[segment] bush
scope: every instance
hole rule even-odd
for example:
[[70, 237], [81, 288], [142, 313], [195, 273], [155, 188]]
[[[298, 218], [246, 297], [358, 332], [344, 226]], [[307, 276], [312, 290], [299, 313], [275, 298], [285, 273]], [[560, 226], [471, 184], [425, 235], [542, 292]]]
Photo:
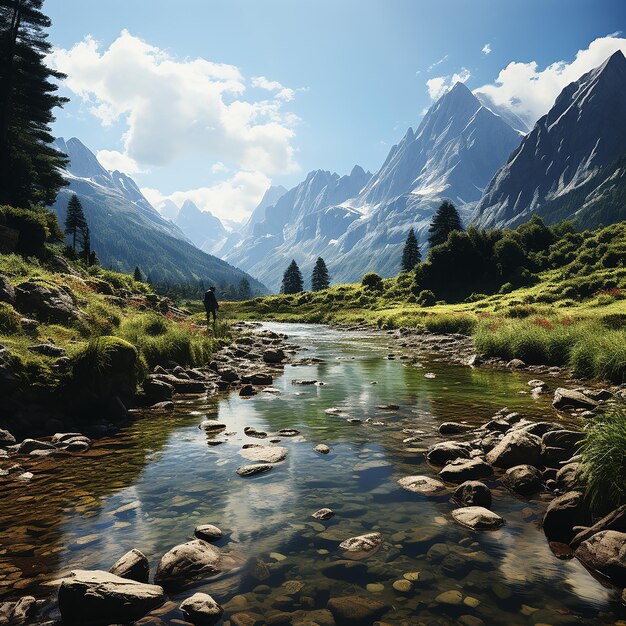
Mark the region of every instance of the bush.
[[11, 304], [0, 302], [0, 332], [4, 334], [12, 334], [17, 332], [20, 327], [20, 317]]
[[626, 383], [626, 332], [622, 330], [602, 331], [590, 329], [587, 333], [580, 336], [571, 350], [569, 361], [574, 375], [581, 378], [594, 378], [609, 381], [616, 384]]
[[417, 298], [417, 302], [420, 306], [427, 307], [434, 306], [436, 302], [436, 298], [434, 293], [430, 290], [422, 290], [419, 294]]
[[94, 335], [111, 335], [121, 323], [121, 316], [119, 310], [112, 306], [102, 302], [92, 302], [86, 307], [83, 321], [89, 334]]
[[369, 288], [378, 290], [382, 288], [382, 278], [377, 274], [373, 272], [369, 272], [363, 276], [362, 281], [361, 280], [362, 285]]
[[599, 515], [603, 515], [623, 504], [626, 500], [626, 413], [620, 408], [607, 415], [600, 417], [587, 429], [585, 439], [581, 449], [583, 473], [582, 477], [586, 484], [587, 492], [592, 508]]
[[7, 227], [19, 231], [16, 252], [26, 255], [35, 255], [43, 252], [44, 244], [49, 240], [62, 238], [56, 215], [47, 209], [41, 208], [32, 208], [26, 209], [7, 206], [0, 206], [0, 224]]
[[476, 319], [467, 315], [429, 315], [424, 321], [425, 328], [430, 332], [436, 333], [447, 334], [458, 333], [466, 335], [471, 335], [477, 323]]

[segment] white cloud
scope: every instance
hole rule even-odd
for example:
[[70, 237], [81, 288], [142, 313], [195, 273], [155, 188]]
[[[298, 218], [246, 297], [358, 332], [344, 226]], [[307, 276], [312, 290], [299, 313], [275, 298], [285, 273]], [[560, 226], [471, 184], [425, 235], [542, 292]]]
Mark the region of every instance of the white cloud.
[[509, 109], [531, 126], [550, 109], [558, 95], [565, 86], [578, 79], [585, 73], [600, 65], [618, 49], [626, 54], [626, 39], [618, 37], [619, 33], [614, 33], [605, 37], [598, 38], [591, 42], [587, 48], [578, 51], [573, 62], [557, 61], [540, 71], [537, 62], [512, 62], [502, 69], [493, 84], [488, 84], [474, 90], [492, 101], [495, 105]]
[[211, 168], [211, 172], [214, 174], [221, 173], [225, 173], [229, 171], [227, 166], [223, 163], [223, 162], [219, 161], [215, 163], [214, 163]]
[[154, 207], [158, 208], [167, 200], [171, 200], [179, 207], [188, 199], [192, 200], [201, 210], [209, 211], [220, 219], [240, 222], [247, 218], [253, 209], [257, 206], [272, 181], [262, 172], [238, 171], [231, 177], [212, 186], [193, 189], [185, 191], [178, 191], [166, 196], [154, 188], [141, 188], [142, 192]]
[[113, 150], [99, 150], [96, 155], [99, 162], [108, 170], [118, 170], [128, 175], [146, 172], [135, 161], [126, 154]]
[[450, 75], [435, 77], [426, 81], [426, 84], [431, 100], [437, 100], [453, 87], [456, 82], [466, 82], [471, 77], [471, 73], [466, 68], [462, 68], [459, 72]]
[[276, 92], [275, 97], [286, 102], [293, 100], [295, 96], [295, 90], [284, 86], [279, 81], [272, 81], [263, 76], [258, 77], [253, 77], [251, 81], [252, 86], [272, 92]]
[[491, 52], [492, 51], [490, 43], [486, 43], [483, 47], [482, 49], [482, 53], [485, 55], [489, 55]]
[[241, 169], [269, 175], [297, 171], [293, 147], [295, 115], [282, 111], [283, 103], [293, 98], [293, 91], [281, 85], [272, 99], [252, 101], [242, 100], [247, 83], [236, 66], [211, 62], [201, 58], [176, 60], [167, 53], [125, 31], [105, 50], [90, 36], [69, 49], [55, 49], [49, 57], [49, 64], [68, 75], [65, 85], [83, 100], [89, 110], [105, 127], [121, 119], [127, 127], [123, 137], [124, 153], [105, 152], [104, 159], [121, 163], [124, 157], [125, 168], [134, 163], [139, 167], [171, 165], [179, 156], [198, 155], [234, 163]]
[[433, 63], [427, 68], [427, 72], [430, 72], [432, 69], [446, 61], [448, 58], [448, 53], [441, 58], [437, 61]]

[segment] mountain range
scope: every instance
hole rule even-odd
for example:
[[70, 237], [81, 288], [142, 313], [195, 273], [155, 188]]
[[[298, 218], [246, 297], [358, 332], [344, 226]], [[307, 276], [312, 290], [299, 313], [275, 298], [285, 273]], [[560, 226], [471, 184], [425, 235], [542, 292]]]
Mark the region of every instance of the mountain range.
[[108, 171], [99, 162], [94, 154], [76, 138], [69, 139], [57, 138], [54, 146], [69, 156], [69, 162], [63, 174], [68, 184], [58, 195], [53, 207], [63, 224], [69, 199], [74, 193], [79, 197], [90, 228], [92, 248], [96, 251], [102, 265], [131, 273], [136, 266], [154, 282], [183, 283], [203, 280], [206, 284], [223, 282], [237, 285], [244, 278], [248, 279], [254, 291], [265, 292], [265, 286], [244, 272], [196, 247], [177, 225], [166, 219], [148, 202], [132, 179], [119, 171]]

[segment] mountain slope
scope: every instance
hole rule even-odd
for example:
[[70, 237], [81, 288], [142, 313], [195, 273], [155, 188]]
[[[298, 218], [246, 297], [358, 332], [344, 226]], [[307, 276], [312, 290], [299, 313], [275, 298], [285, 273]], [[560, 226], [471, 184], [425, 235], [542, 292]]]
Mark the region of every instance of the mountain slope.
[[[65, 142], [62, 138], [56, 140], [55, 145], [69, 156], [70, 161], [64, 175], [69, 185], [60, 192], [53, 207], [63, 224], [69, 199], [74, 192], [81, 201], [91, 232], [91, 243], [104, 267], [112, 266], [122, 271], [131, 272], [136, 265], [155, 282], [194, 282], [202, 279], [206, 284], [224, 282], [236, 284], [244, 277], [251, 279], [247, 274], [223, 261], [201, 251], [188, 241], [178, 227], [161, 216], [148, 202], [132, 179], [120, 172], [109, 172], [101, 166], [94, 154], [75, 137]], [[253, 290], [262, 291], [265, 287], [256, 280], [251, 280]]]
[[206, 252], [210, 252], [212, 248], [225, 239], [228, 234], [221, 221], [208, 211], [202, 211], [190, 200], [186, 200], [181, 207], [175, 220], [175, 224], [195, 246]]
[[[576, 217], [577, 210], [585, 213], [585, 203], [593, 201], [593, 191], [605, 183], [614, 188], [623, 185], [623, 176], [608, 180], [616, 172], [609, 166], [626, 153], [626, 61], [622, 52], [618, 50], [601, 65], [564, 88], [547, 114], [540, 119], [508, 161], [497, 173], [476, 209], [473, 221], [480, 227], [496, 227], [511, 226], [527, 220], [534, 213], [539, 213], [549, 222]], [[586, 218], [585, 225], [589, 227], [599, 224], [595, 220]], [[618, 214], [613, 218], [604, 211], [604, 220], [616, 221]]]

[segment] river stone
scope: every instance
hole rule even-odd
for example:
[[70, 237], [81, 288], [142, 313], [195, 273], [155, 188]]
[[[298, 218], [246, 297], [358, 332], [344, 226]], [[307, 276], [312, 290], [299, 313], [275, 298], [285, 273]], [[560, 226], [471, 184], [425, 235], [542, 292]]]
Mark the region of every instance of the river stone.
[[453, 496], [455, 501], [465, 506], [478, 506], [490, 508], [492, 500], [491, 490], [483, 483], [479, 481], [466, 481], [458, 487]]
[[409, 593], [413, 587], [412, 583], [408, 580], [404, 579], [393, 581], [392, 586], [394, 590], [400, 593]]
[[264, 372], [253, 372], [255, 373], [246, 374], [241, 376], [241, 382], [244, 384], [248, 384], [262, 386], [267, 386], [273, 384], [273, 379], [272, 375]]
[[377, 532], [376, 532], [366, 534], [349, 538], [342, 542], [339, 547], [341, 549], [350, 553], [371, 553], [379, 548], [382, 543], [382, 536]]
[[362, 626], [371, 625], [385, 613], [390, 609], [388, 605], [373, 599], [360, 596], [343, 596], [329, 599], [326, 607], [330, 610], [338, 624], [349, 626]]
[[278, 431], [278, 435], [284, 437], [294, 437], [300, 434], [300, 431], [297, 430], [292, 428], [286, 428]]
[[270, 471], [274, 467], [270, 464], [253, 464], [241, 466], [236, 470], [237, 474], [243, 477], [247, 477]]
[[282, 362], [285, 358], [285, 352], [280, 348], [275, 349], [267, 349], [263, 352], [262, 357], [264, 362], [270, 364], [277, 364]]
[[199, 428], [205, 431], [210, 432], [222, 430], [226, 428], [226, 424], [223, 423], [216, 420], [207, 419], [200, 422]]
[[571, 547], [575, 549], [584, 541], [588, 539], [593, 535], [601, 531], [608, 530], [615, 530], [623, 533], [626, 532], [626, 503], [607, 515], [592, 526], [581, 531], [577, 534], [571, 542]]
[[610, 579], [612, 583], [619, 587], [626, 587], [626, 533], [612, 530], [605, 530], [597, 533], [581, 543], [575, 551], [575, 556], [588, 568], [598, 572]]
[[25, 596], [14, 602], [6, 602], [0, 603], [0, 624], [9, 624], [12, 626], [20, 626], [25, 623], [30, 622], [30, 618], [34, 616], [38, 608], [37, 600], [32, 596]]
[[486, 459], [490, 464], [496, 467], [507, 469], [518, 465], [525, 464], [536, 466], [541, 464], [541, 439], [537, 436], [520, 430], [516, 430], [506, 434], [487, 454]]
[[137, 549], [132, 549], [121, 557], [109, 570], [110, 573], [120, 577], [137, 581], [143, 583], [149, 582], [149, 562], [147, 558], [142, 552]]
[[332, 509], [328, 508], [322, 508], [312, 514], [312, 516], [316, 519], [325, 520], [329, 519], [335, 515], [334, 511]]
[[262, 439], [267, 437], [267, 433], [263, 431], [258, 431], [256, 428], [252, 427], [245, 427], [244, 430], [244, 434], [249, 437], [260, 438]]
[[285, 459], [288, 451], [287, 448], [278, 446], [262, 446], [260, 447], [253, 447], [240, 450], [239, 454], [251, 461], [266, 463], [277, 463]]
[[503, 479], [506, 486], [514, 492], [523, 495], [529, 495], [540, 490], [543, 483], [543, 477], [540, 471], [536, 468], [530, 465], [519, 465], [508, 469], [505, 474]]
[[459, 458], [469, 458], [471, 449], [471, 445], [465, 442], [448, 441], [435, 444], [428, 449], [427, 456], [427, 460], [434, 465], [443, 466], [452, 461]]
[[16, 443], [16, 439], [8, 430], [0, 429], [0, 448], [3, 448], [12, 445]]
[[397, 482], [402, 488], [412, 493], [418, 493], [427, 496], [432, 496], [441, 495], [446, 492], [447, 489], [444, 483], [436, 479], [421, 475], [416, 475], [414, 476], [409, 476], [399, 479]]
[[39, 450], [50, 450], [52, 451], [56, 449], [54, 445], [48, 442], [27, 438], [20, 443], [17, 448], [17, 452], [23, 454], [29, 454], [34, 451]]
[[553, 405], [556, 409], [573, 408], [593, 409], [597, 407], [598, 403], [580, 392], [563, 388], [557, 388], [554, 394]]
[[571, 455], [575, 454], [580, 444], [584, 438], [584, 433], [577, 431], [562, 429], [560, 430], [554, 430], [546, 432], [542, 437], [542, 445], [549, 447], [556, 447], [566, 449], [570, 451]]
[[491, 530], [496, 529], [504, 524], [504, 520], [500, 516], [486, 508], [479, 506], [469, 506], [471, 507], [460, 508], [452, 511], [452, 517], [460, 524], [475, 530]]
[[222, 559], [219, 549], [202, 540], [196, 539], [176, 546], [167, 552], [160, 560], [155, 576], [155, 582], [162, 585], [166, 589], [178, 589], [198, 580], [211, 577], [219, 573]]
[[162, 587], [138, 582], [117, 576], [108, 572], [100, 571], [75, 570], [61, 584], [58, 595], [59, 607], [64, 623], [87, 624], [107, 624], [128, 623], [140, 618], [148, 612], [164, 603], [166, 597]]
[[544, 532], [549, 541], [556, 541], [569, 544], [575, 535], [574, 526], [587, 526], [590, 520], [590, 514], [583, 497], [582, 493], [574, 490], [552, 500], [547, 509], [543, 519], [543, 526]]
[[214, 525], [210, 524], [198, 525], [194, 530], [195, 537], [201, 540], [208, 542], [213, 542], [217, 541], [223, 537], [223, 532], [219, 528]]
[[470, 460], [458, 459], [449, 463], [439, 472], [439, 476], [444, 480], [448, 482], [462, 482], [468, 480], [475, 480], [481, 478], [487, 478], [493, 474], [492, 466], [480, 458], [475, 458]]
[[460, 434], [469, 431], [473, 429], [473, 426], [456, 422], [444, 422], [439, 426], [438, 430], [440, 434], [445, 436], [448, 435]]
[[313, 449], [317, 452], [321, 454], [329, 454], [330, 452], [330, 448], [325, 444], [319, 444]]
[[181, 603], [180, 609], [191, 622], [196, 626], [211, 626], [220, 620], [224, 610], [211, 596], [205, 593], [195, 593]]
[[560, 468], [556, 474], [555, 480], [560, 488], [569, 491], [579, 487], [581, 482], [581, 471], [582, 467], [580, 463], [576, 462], [568, 463]]
[[451, 590], [442, 593], [435, 597], [435, 602], [442, 604], [450, 605], [454, 606], [462, 604], [463, 597], [460, 591], [456, 590]]

